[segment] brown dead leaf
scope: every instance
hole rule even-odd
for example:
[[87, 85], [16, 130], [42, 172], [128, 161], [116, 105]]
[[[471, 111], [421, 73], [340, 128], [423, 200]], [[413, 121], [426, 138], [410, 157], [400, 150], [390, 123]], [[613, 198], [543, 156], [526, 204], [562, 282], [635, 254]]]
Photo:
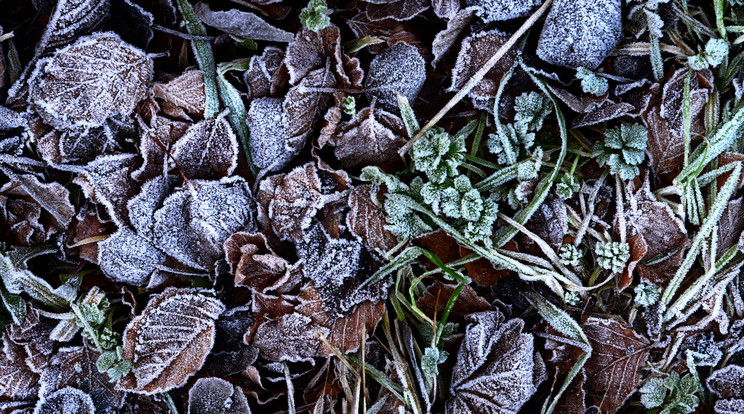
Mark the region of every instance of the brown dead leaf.
[[648, 250], [648, 246], [645, 241], [642, 234], [638, 234], [626, 240], [630, 247], [630, 258], [623, 272], [617, 274], [617, 287], [619, 291], [621, 291], [628, 287], [633, 282], [633, 272], [639, 262], [646, 254]]
[[204, 107], [206, 100], [204, 89], [203, 73], [199, 70], [189, 70], [172, 80], [166, 84], [160, 83], [156, 83], [153, 87], [153, 92], [155, 97], [177, 107], [181, 108], [191, 115], [202, 116], [204, 112]]
[[[456, 91], [462, 88], [473, 76], [496, 52], [509, 38], [508, 34], [495, 30], [491, 30], [472, 34], [463, 40], [458, 56], [456, 65], [452, 73], [452, 84], [447, 91]], [[469, 93], [468, 96], [481, 99], [491, 99], [495, 96], [503, 74], [513, 65], [517, 53], [515, 49], [511, 49], [504, 56]]]
[[266, 238], [263, 234], [257, 233], [238, 232], [232, 235], [224, 244], [226, 258], [230, 266], [231, 273], [235, 273], [235, 285], [247, 286], [260, 291], [275, 285], [280, 279], [288, 274], [289, 262], [276, 255], [268, 245]]
[[366, 13], [370, 21], [390, 20], [399, 21], [409, 20], [415, 17], [430, 7], [430, 1], [426, 0], [393, 0], [385, 2], [369, 2]]
[[386, 222], [384, 214], [384, 209], [381, 204], [375, 204], [372, 199], [373, 195], [373, 190], [371, 185], [363, 185], [353, 189], [349, 196], [348, 203], [351, 210], [348, 215], [346, 220], [350, 231], [356, 236], [360, 238], [367, 247], [372, 250], [388, 251], [397, 244], [397, 239], [390, 231], [385, 228]]
[[398, 150], [407, 142], [405, 128], [401, 119], [397, 116], [378, 108], [370, 107], [359, 111], [354, 118], [339, 125], [336, 131], [336, 135], [331, 138], [331, 144], [335, 146], [334, 153], [344, 168], [373, 165], [380, 166], [392, 164], [399, 160]]

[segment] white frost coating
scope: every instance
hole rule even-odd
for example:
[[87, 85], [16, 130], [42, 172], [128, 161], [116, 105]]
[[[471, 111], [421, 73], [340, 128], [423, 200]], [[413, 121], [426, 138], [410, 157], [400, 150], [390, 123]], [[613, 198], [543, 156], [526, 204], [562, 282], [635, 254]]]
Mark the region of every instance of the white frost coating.
[[736, 365], [730, 365], [724, 368], [714, 371], [707, 380], [707, 387], [720, 398], [739, 398], [744, 397], [744, 367]]
[[180, 181], [178, 177], [172, 176], [158, 176], [146, 182], [142, 185], [140, 193], [130, 199], [127, 205], [130, 223], [138, 233], [147, 237], [152, 237], [153, 232], [153, 228], [155, 224], [154, 212], [162, 206], [165, 199], [172, 191]]
[[133, 364], [130, 375], [135, 377], [137, 385], [130, 389], [126, 380], [120, 380], [117, 387], [129, 391], [148, 393], [163, 392], [181, 385], [201, 367], [214, 342], [215, 332], [215, 321], [226, 307], [217, 299], [204, 295], [201, 291], [194, 289], [182, 289], [168, 288], [161, 294], [154, 297], [150, 301], [142, 314], [131, 320], [124, 333], [125, 358], [130, 356]]
[[227, 11], [213, 11], [205, 4], [200, 2], [195, 5], [194, 10], [198, 16], [204, 23], [228, 34], [247, 39], [262, 40], [276, 42], [283, 42], [287, 43], [292, 41], [294, 37], [292, 33], [277, 28], [266, 22], [255, 14], [232, 9]]
[[397, 112], [398, 104], [396, 92], [408, 98], [409, 102], [413, 102], [418, 94], [426, 78], [425, 63], [417, 48], [404, 42], [400, 42], [375, 57], [371, 63], [365, 85], [367, 98], [371, 101], [373, 97], [377, 97], [377, 103], [388, 111]]
[[555, 0], [548, 15], [538, 42], [537, 55], [543, 60], [549, 63], [574, 69], [585, 67], [594, 71], [615, 48], [621, 39], [622, 25], [621, 0]]
[[457, 362], [453, 370], [451, 389], [452, 398], [447, 402], [447, 414], [462, 414], [476, 412], [505, 413], [517, 413], [522, 405], [533, 395], [542, 379], [541, 364], [534, 363], [540, 358], [534, 352], [534, 337], [530, 334], [521, 333], [525, 322], [517, 318], [506, 322], [504, 316], [499, 311], [476, 312], [467, 316], [467, 320], [475, 323], [468, 326], [465, 336], [457, 355]]
[[479, 9], [477, 13], [479, 17], [486, 22], [502, 21], [526, 16], [535, 8], [541, 4], [542, 0], [466, 0], [467, 6], [477, 6]]
[[101, 155], [80, 170], [74, 170], [82, 172], [85, 179], [80, 184], [87, 198], [104, 205], [107, 209], [110, 216], [119, 227], [125, 224], [126, 204], [129, 199], [132, 186], [130, 176], [138, 157], [134, 154]]
[[210, 179], [217, 179], [231, 174], [237, 165], [238, 155], [238, 144], [234, 130], [227, 120], [225, 112], [216, 118], [203, 120], [191, 126], [181, 138], [170, 149], [178, 168], [189, 178]]
[[281, 98], [255, 98], [251, 103], [247, 115], [247, 123], [250, 133], [249, 147], [254, 164], [262, 170], [277, 171], [285, 167], [293, 158], [296, 152], [288, 150], [288, 139]]
[[250, 414], [251, 411], [246, 398], [239, 387], [217, 377], [210, 377], [208, 378], [200, 378], [189, 391], [188, 414]]
[[165, 261], [166, 255], [149, 241], [124, 226], [113, 235], [98, 244], [98, 259], [101, 269], [107, 277], [117, 282], [138, 286], [147, 286], [150, 274], [161, 264]]
[[90, 395], [76, 388], [66, 387], [55, 392], [46, 398], [39, 400], [33, 412], [35, 414], [57, 414], [64, 413], [87, 414], [95, 414], [95, 407]]
[[133, 111], [136, 105], [147, 93], [147, 83], [153, 79], [153, 63], [150, 57], [141, 50], [122, 41], [118, 35], [110, 32], [105, 32], [81, 38], [73, 44], [57, 51], [52, 57], [39, 62], [29, 82], [29, 102], [36, 107], [44, 121], [60, 129], [96, 127], [102, 125], [108, 117], [118, 113], [127, 116]]

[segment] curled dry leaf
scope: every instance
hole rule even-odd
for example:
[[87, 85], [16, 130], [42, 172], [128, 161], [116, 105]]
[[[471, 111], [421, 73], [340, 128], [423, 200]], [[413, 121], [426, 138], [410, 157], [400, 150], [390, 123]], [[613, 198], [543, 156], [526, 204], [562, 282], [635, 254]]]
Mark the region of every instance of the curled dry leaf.
[[132, 362], [132, 371], [117, 382], [117, 389], [132, 392], [148, 394], [163, 392], [183, 385], [187, 379], [200, 369], [213, 345], [215, 337], [215, 321], [226, 308], [219, 300], [208, 296], [201, 290], [168, 288], [161, 294], [154, 297], [140, 315], [131, 320], [124, 332], [123, 358]]
[[[452, 72], [452, 84], [447, 91], [459, 91], [475, 74], [498, 50], [509, 39], [509, 35], [495, 29], [488, 31], [474, 33], [464, 39], [458, 54], [457, 62]], [[478, 100], [492, 100], [496, 95], [502, 76], [514, 63], [517, 51], [511, 48], [493, 67], [475, 87], [467, 95]], [[492, 105], [483, 109], [493, 110]]]
[[638, 234], [627, 239], [627, 242], [630, 248], [630, 258], [624, 270], [620, 273], [616, 274], [618, 291], [621, 291], [628, 287], [633, 281], [633, 273], [636, 267], [642, 258], [644, 258], [648, 250], [648, 246], [642, 234]]
[[456, 42], [460, 36], [468, 27], [475, 17], [475, 12], [476, 8], [472, 7], [468, 7], [460, 10], [447, 22], [447, 27], [436, 35], [432, 44], [432, 52], [434, 57], [431, 63], [434, 68], [448, 52]]
[[353, 119], [341, 123], [336, 130], [336, 135], [331, 138], [331, 144], [335, 146], [334, 154], [341, 161], [343, 168], [372, 165], [382, 166], [395, 163], [400, 158], [397, 152], [407, 141], [405, 128], [402, 121], [397, 115], [372, 107], [359, 111]]
[[156, 83], [153, 87], [153, 92], [155, 97], [161, 99], [166, 103], [181, 108], [191, 115], [201, 116], [204, 112], [204, 107], [206, 100], [203, 75], [200, 70], [189, 70], [175, 78], [166, 84]]
[[203, 120], [188, 128], [184, 135], [174, 144], [171, 150], [173, 159], [178, 169], [189, 179], [217, 179], [231, 174], [237, 165], [238, 153], [238, 146], [237, 139], [232, 127], [226, 119], [226, 113], [215, 118]]
[[260, 233], [239, 232], [234, 234], [225, 242], [224, 247], [227, 261], [230, 265], [231, 273], [235, 273], [235, 285], [247, 286], [260, 291], [264, 291], [268, 288], [274, 287], [288, 273], [290, 265], [286, 260], [276, 255], [270, 247], [264, 235]]
[[0, 396], [12, 398], [26, 398], [36, 394], [33, 389], [38, 380], [39, 375], [32, 370], [26, 363], [27, 354], [22, 346], [17, 344], [11, 340], [7, 331], [2, 335], [2, 349], [0, 349]]
[[131, 114], [138, 102], [145, 97], [148, 82], [152, 81], [153, 71], [153, 62], [143, 51], [124, 42], [115, 34], [106, 32], [81, 38], [73, 44], [56, 52], [52, 57], [39, 62], [30, 82], [30, 100], [46, 123], [61, 129], [84, 128], [101, 126], [107, 118], [115, 114], [127, 116]]
[[244, 72], [243, 78], [245, 83], [248, 88], [248, 97], [252, 99], [271, 96], [280, 86], [280, 80], [277, 76], [285, 55], [283, 50], [275, 47], [266, 47], [260, 56], [252, 56], [250, 60], [248, 70]]
[[204, 23], [230, 35], [246, 39], [260, 40], [276, 42], [291, 42], [294, 37], [292, 33], [276, 28], [254, 14], [233, 9], [226, 11], [213, 11], [205, 4], [200, 2], [195, 5], [194, 10], [198, 16]]
[[76, 388], [70, 387], [65, 387], [39, 400], [34, 410], [34, 414], [49, 414], [66, 413], [93, 414], [96, 412], [96, 408], [90, 395]]
[[226, 381], [220, 378], [212, 377], [207, 378], [200, 378], [189, 391], [188, 414], [250, 414], [251, 412], [248, 402], [241, 388]]
[[640, 371], [646, 363], [650, 350], [650, 342], [643, 336], [635, 332], [632, 328], [612, 319], [590, 317], [581, 325], [592, 348], [592, 353], [585, 366], [588, 380], [593, 386], [592, 390], [596, 393], [602, 402], [600, 409], [602, 413], [615, 413], [634, 392], [640, 381]]
[[371, 185], [363, 185], [353, 189], [349, 195], [348, 202], [350, 210], [347, 216], [347, 224], [351, 233], [358, 237], [368, 248], [373, 251], [377, 250], [385, 252], [393, 248], [397, 243], [397, 239], [386, 227], [385, 214], [381, 202], [375, 203], [372, 198], [376, 196]]
[[516, 413], [535, 392], [538, 386], [545, 378], [545, 366], [540, 356], [535, 353], [533, 335], [522, 332], [524, 321], [520, 319], [512, 319], [506, 322], [504, 315], [498, 311], [488, 311], [469, 314], [465, 319], [472, 323], [467, 327], [465, 336], [457, 354], [457, 361], [453, 371], [450, 391], [452, 396], [447, 402], [447, 411], [453, 414], [481, 412], [486, 413]]
[[365, 82], [366, 94], [369, 100], [377, 99], [377, 104], [386, 110], [394, 112], [398, 110], [397, 94], [405, 96], [410, 102], [414, 101], [422, 87], [426, 77], [425, 63], [417, 48], [405, 42], [398, 42], [392, 47], [375, 57], [370, 64], [369, 71]]

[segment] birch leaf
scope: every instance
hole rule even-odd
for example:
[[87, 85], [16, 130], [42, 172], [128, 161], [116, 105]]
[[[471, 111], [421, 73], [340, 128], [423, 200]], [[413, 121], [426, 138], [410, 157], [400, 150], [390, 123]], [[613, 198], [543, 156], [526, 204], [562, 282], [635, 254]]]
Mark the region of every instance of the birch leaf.
[[39, 62], [30, 82], [30, 101], [37, 109], [46, 123], [61, 129], [68, 129], [78, 127], [94, 127], [102, 125], [107, 118], [115, 114], [129, 115], [147, 92], [147, 83], [153, 79], [153, 62], [143, 51], [122, 41], [117, 34], [107, 32], [96, 34], [82, 38], [73, 44], [58, 51], [50, 58]]
[[132, 319], [124, 332], [123, 357], [133, 363], [131, 372], [117, 382], [117, 389], [132, 392], [148, 394], [163, 392], [183, 385], [189, 377], [196, 373], [203, 364], [214, 343], [215, 333], [215, 321], [226, 308], [219, 300], [206, 296], [204, 292], [191, 289], [168, 288], [161, 294], [154, 297], [140, 315]]
[[341, 123], [338, 127], [336, 136], [332, 138], [331, 143], [336, 147], [334, 153], [341, 162], [344, 168], [372, 165], [378, 166], [395, 162], [399, 159], [398, 151], [407, 141], [405, 128], [401, 119], [395, 115], [379, 109], [371, 108], [366, 108], [356, 114], [352, 120]]
[[182, 108], [190, 114], [199, 116], [203, 115], [206, 98], [204, 90], [204, 84], [203, 73], [199, 70], [189, 70], [165, 84], [157, 83], [153, 86], [153, 90], [154, 96], [178, 107]]
[[389, 111], [398, 111], [397, 93], [407, 97], [409, 102], [413, 102], [421, 89], [426, 78], [425, 62], [416, 48], [405, 42], [399, 42], [374, 58], [370, 65], [369, 71], [364, 86], [368, 90], [367, 95], [368, 99], [377, 98], [377, 103], [383, 108]]
[[231, 174], [237, 165], [238, 151], [237, 139], [232, 127], [224, 115], [215, 118], [203, 120], [189, 128], [186, 132], [172, 147], [172, 154], [177, 166], [188, 179], [217, 179]]
[[152, 273], [157, 267], [165, 262], [166, 255], [149, 241], [126, 227], [122, 227], [114, 234], [103, 241], [98, 243], [99, 253], [98, 259], [101, 269], [105, 275], [116, 282], [137, 286], [146, 286]]

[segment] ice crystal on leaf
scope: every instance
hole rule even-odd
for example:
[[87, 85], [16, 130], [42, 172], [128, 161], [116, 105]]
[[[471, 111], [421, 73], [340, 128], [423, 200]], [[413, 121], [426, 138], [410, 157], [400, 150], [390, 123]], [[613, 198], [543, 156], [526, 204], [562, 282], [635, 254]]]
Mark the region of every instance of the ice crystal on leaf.
[[565, 174], [561, 174], [556, 184], [555, 191], [557, 195], [564, 199], [569, 199], [575, 193], [580, 190], [581, 186], [575, 177], [571, 175]]
[[330, 19], [326, 14], [328, 9], [325, 0], [310, 0], [307, 6], [300, 12], [300, 20], [304, 28], [314, 31], [318, 31], [326, 27], [330, 24]]
[[117, 34], [109, 33], [98, 33], [81, 39], [73, 44], [56, 52], [52, 57], [39, 62], [30, 83], [29, 101], [37, 108], [44, 121], [58, 128], [64, 129], [101, 126], [107, 118], [115, 114], [129, 115], [147, 92], [147, 83], [153, 79], [153, 61], [142, 51], [122, 41]]
[[612, 174], [619, 174], [622, 179], [631, 179], [635, 177], [639, 171], [637, 166], [642, 163], [644, 159], [647, 140], [647, 131], [641, 124], [624, 124], [619, 128], [615, 127], [607, 130], [605, 141], [595, 143], [593, 150], [593, 156], [597, 157], [598, 162], [601, 166], [608, 165]]
[[421, 365], [422, 371], [426, 376], [431, 377], [437, 377], [439, 373], [438, 365], [442, 364], [446, 361], [448, 356], [448, 352], [434, 347], [428, 347], [425, 350], [425, 354], [421, 358]]
[[189, 391], [188, 413], [193, 414], [250, 414], [251, 412], [248, 402], [241, 388], [228, 382], [223, 379], [215, 377], [210, 377], [206, 378], [200, 378]]
[[413, 144], [411, 151], [411, 156], [416, 170], [425, 173], [429, 180], [435, 183], [440, 184], [444, 182], [447, 177], [455, 177], [458, 173], [457, 169], [464, 160], [465, 144], [465, 136], [453, 136], [447, 133], [442, 128], [434, 127], [427, 130], [423, 136]]
[[93, 414], [96, 412], [96, 408], [90, 395], [76, 388], [70, 387], [65, 387], [38, 401], [33, 414], [51, 414], [64, 413]]
[[553, 107], [549, 98], [543, 94], [532, 91], [523, 93], [516, 97], [514, 105], [515, 115], [515, 122], [524, 124], [529, 131], [537, 131], [541, 129], [545, 118], [552, 112]]
[[472, 323], [467, 327], [465, 336], [457, 354], [457, 361], [453, 371], [450, 391], [452, 396], [447, 402], [447, 413], [460, 414], [479, 412], [518, 412], [521, 407], [535, 392], [545, 375], [545, 369], [541, 357], [535, 353], [533, 335], [521, 332], [525, 322], [518, 318], [506, 321], [504, 315], [497, 311], [471, 313], [465, 319]]
[[489, 134], [489, 138], [487, 143], [489, 151], [497, 156], [498, 164], [507, 165], [511, 165], [516, 164], [518, 158], [529, 150], [534, 145], [535, 137], [535, 133], [527, 131], [527, 124], [519, 122], [515, 123], [502, 126], [496, 133]]
[[232, 127], [223, 114], [216, 118], [203, 120], [191, 126], [181, 138], [175, 143], [171, 149], [172, 156], [178, 168], [188, 179], [218, 179], [224, 176], [230, 175], [237, 165], [238, 153], [238, 146], [237, 139]]
[[691, 69], [696, 70], [703, 70], [710, 67], [718, 67], [729, 54], [729, 45], [727, 41], [722, 39], [710, 39], [706, 44], [705, 49], [698, 54], [688, 58], [688, 62]]
[[397, 110], [398, 106], [397, 94], [404, 95], [411, 103], [415, 100], [426, 78], [425, 62], [416, 48], [404, 42], [399, 42], [374, 58], [370, 65], [369, 71], [364, 85], [368, 99], [377, 98], [377, 103], [385, 109], [391, 111]]
[[142, 313], [130, 321], [124, 333], [123, 358], [133, 363], [131, 372], [117, 382], [117, 388], [125, 391], [150, 394], [167, 391], [183, 385], [189, 377], [200, 369], [213, 345], [215, 334], [215, 321], [226, 308], [220, 301], [197, 290], [168, 288], [162, 293], [152, 298]]
[[567, 266], [573, 266], [575, 267], [579, 265], [582, 258], [582, 254], [574, 245], [568, 244], [562, 244], [559, 250], [559, 256], [561, 263]]
[[661, 292], [660, 288], [656, 285], [652, 283], [640, 283], [635, 289], [635, 296], [634, 301], [637, 305], [646, 307], [655, 304], [659, 300]]
[[117, 232], [105, 240], [99, 243], [99, 263], [102, 271], [112, 280], [137, 286], [142, 286], [146, 285], [150, 275], [155, 269], [165, 261], [166, 255], [151, 242], [127, 228], [123, 227]]
[[466, 3], [469, 6], [474, 6], [478, 7], [477, 15], [485, 22], [503, 21], [522, 17], [527, 15], [535, 8], [541, 4], [540, 0], [467, 0]]
[[576, 73], [576, 77], [581, 80], [582, 92], [598, 96], [604, 95], [608, 91], [609, 85], [608, 80], [583, 67], [579, 67]]
[[641, 397], [641, 403], [648, 409], [663, 407], [663, 413], [684, 414], [693, 413], [699, 402], [697, 395], [699, 385], [693, 375], [687, 374], [681, 378], [677, 372], [672, 371], [670, 374], [664, 377], [654, 377], [649, 379], [639, 390]]
[[262, 40], [276, 42], [290, 42], [294, 37], [292, 33], [274, 27], [256, 15], [252, 13], [245, 12], [234, 9], [226, 11], [212, 11], [206, 4], [199, 2], [194, 7], [194, 11], [205, 24], [216, 28], [230, 35], [245, 39]]
[[598, 242], [595, 249], [597, 256], [597, 262], [602, 268], [616, 272], [621, 271], [630, 257], [629, 245], [627, 243], [623, 243], [611, 241], [611, 242]]

